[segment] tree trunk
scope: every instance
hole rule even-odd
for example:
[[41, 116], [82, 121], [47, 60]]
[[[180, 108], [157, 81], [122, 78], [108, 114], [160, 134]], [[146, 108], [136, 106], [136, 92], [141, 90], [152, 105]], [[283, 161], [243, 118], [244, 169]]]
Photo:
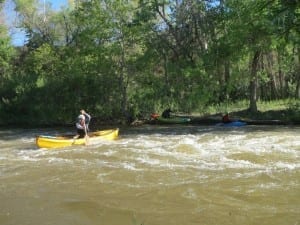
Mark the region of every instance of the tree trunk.
[[251, 67], [251, 71], [250, 92], [250, 104], [249, 108], [250, 112], [256, 113], [257, 111], [257, 74], [258, 63], [261, 52], [262, 51], [259, 50], [255, 51], [254, 56], [252, 60]]
[[279, 51], [277, 55], [278, 61], [277, 59], [278, 67], [278, 74], [279, 88], [280, 98], [284, 98], [287, 97], [288, 89], [288, 87], [286, 83], [282, 69], [281, 55]]
[[121, 98], [121, 108], [123, 115], [127, 121], [129, 117], [128, 111], [127, 94], [127, 88], [126, 75], [126, 71], [125, 52], [124, 45], [123, 41], [119, 44], [121, 44], [122, 51], [119, 63], [120, 67], [119, 68], [119, 85], [121, 92], [122, 97]]
[[230, 77], [230, 63], [229, 59], [226, 59], [224, 65], [224, 76], [226, 85], [228, 84]]
[[[270, 86], [270, 95], [269, 93], [270, 100], [278, 99], [279, 97], [277, 84], [276, 77], [276, 73], [273, 69], [274, 61], [273, 57], [275, 57], [272, 51], [266, 55], [266, 68], [268, 76], [270, 80], [269, 84]], [[278, 54], [277, 58], [277, 62], [280, 63], [280, 59]], [[281, 71], [282, 70], [277, 71], [280, 73]]]
[[300, 60], [300, 48], [298, 48], [298, 59], [297, 61], [299, 62], [296, 62], [298, 66], [297, 65], [296, 76], [295, 74], [296, 78], [296, 85], [295, 96], [296, 100], [298, 98], [299, 100], [300, 96], [300, 64], [299, 66]]
[[225, 92], [224, 98], [225, 96], [225, 101], [228, 101], [230, 97], [230, 93], [229, 88], [230, 90], [229, 84], [230, 86], [229, 82], [230, 78], [230, 63], [229, 59], [226, 59], [224, 63], [224, 82], [225, 80], [224, 84]]

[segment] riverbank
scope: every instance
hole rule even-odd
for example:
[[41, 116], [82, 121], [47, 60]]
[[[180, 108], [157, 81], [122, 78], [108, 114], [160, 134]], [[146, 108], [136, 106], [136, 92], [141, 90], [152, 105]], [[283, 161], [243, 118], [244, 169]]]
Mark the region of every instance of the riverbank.
[[[174, 115], [181, 117], [188, 117], [192, 120], [187, 124], [212, 125], [220, 123], [224, 112], [228, 112], [231, 120], [235, 121], [237, 120], [245, 122], [249, 125], [300, 125], [300, 106], [299, 102], [295, 101], [291, 102], [283, 101], [275, 101], [273, 102], [261, 102], [258, 104], [259, 110], [254, 113], [248, 110], [246, 105], [244, 102], [230, 105], [214, 107], [208, 108], [208, 111], [203, 113], [193, 113], [189, 114], [181, 113], [174, 113]], [[130, 125], [138, 125], [146, 123], [153, 123], [150, 119], [146, 118], [148, 119], [136, 120]], [[160, 124], [156, 120], [155, 124]]]
[[[182, 117], [189, 117], [190, 121], [186, 124], [205, 125], [213, 125], [221, 122], [222, 115], [226, 112], [228, 112], [232, 120], [238, 120], [246, 122], [249, 125], [300, 125], [300, 100], [289, 100], [281, 100], [269, 102], [258, 102], [258, 111], [255, 113], [250, 112], [247, 108], [247, 102], [245, 101], [237, 102], [229, 104], [222, 104], [214, 106], [206, 107], [198, 112], [187, 113], [181, 112], [174, 112], [172, 115]], [[108, 128], [120, 126], [137, 126], [145, 124], [152, 124], [153, 122], [150, 118], [150, 113], [141, 116], [129, 122], [121, 118], [114, 118], [106, 119], [93, 115], [90, 125], [91, 130], [96, 130], [108, 127]], [[74, 127], [74, 123], [61, 123], [63, 122], [55, 123], [49, 122], [47, 123], [39, 121], [33, 121], [29, 119], [26, 123], [22, 124], [11, 121], [4, 124], [0, 124], [0, 127], [10, 128], [11, 127], [23, 128], [54, 127]], [[154, 124], [160, 124], [157, 120]]]
[[173, 113], [176, 115], [190, 117], [191, 119], [190, 124], [195, 124], [212, 125], [221, 122], [222, 117], [225, 112], [229, 113], [231, 120], [238, 120], [243, 121], [250, 125], [300, 125], [300, 103], [299, 99], [282, 99], [284, 100], [268, 101], [258, 101], [257, 103], [258, 111], [254, 113], [248, 110], [249, 103], [246, 100], [237, 102], [223, 103], [206, 107], [199, 110], [202, 113], [197, 113], [195, 112], [190, 114], [178, 113]]
[[[229, 113], [231, 120], [237, 120], [245, 122], [250, 125], [300, 125], [300, 116], [299, 112], [295, 111], [287, 110], [268, 110], [270, 111], [252, 113], [247, 110], [240, 110], [242, 111], [237, 111]], [[217, 113], [217, 114], [201, 116], [191, 116], [191, 123], [196, 124], [204, 124], [209, 125], [221, 122], [222, 113]]]

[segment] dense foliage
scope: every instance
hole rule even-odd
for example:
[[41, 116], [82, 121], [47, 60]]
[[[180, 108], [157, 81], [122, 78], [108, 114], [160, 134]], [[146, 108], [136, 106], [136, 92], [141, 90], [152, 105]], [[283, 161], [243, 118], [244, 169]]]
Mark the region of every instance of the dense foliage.
[[253, 112], [257, 111], [256, 101], [260, 100], [269, 100], [291, 98], [300, 99], [300, 0], [294, 0], [218, 0], [91, 0], [87, 1], [79, 0], [58, 11], [53, 11], [49, 5], [41, 5], [38, 0], [14, 0], [19, 20], [19, 26], [26, 32], [27, 40], [23, 47], [11, 47], [5, 26], [0, 26], [0, 96], [0, 123], [29, 123], [44, 124], [71, 123], [81, 108], [104, 120], [127, 118], [150, 114], [168, 107], [184, 112], [200, 112], [208, 105], [249, 99], [249, 110]]

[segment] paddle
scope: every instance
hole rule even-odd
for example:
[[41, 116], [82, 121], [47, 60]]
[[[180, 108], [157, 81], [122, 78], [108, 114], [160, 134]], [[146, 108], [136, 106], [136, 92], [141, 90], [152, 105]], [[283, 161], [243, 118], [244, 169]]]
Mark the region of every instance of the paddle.
[[89, 143], [89, 138], [88, 133], [87, 126], [85, 123], [85, 145], [88, 145]]

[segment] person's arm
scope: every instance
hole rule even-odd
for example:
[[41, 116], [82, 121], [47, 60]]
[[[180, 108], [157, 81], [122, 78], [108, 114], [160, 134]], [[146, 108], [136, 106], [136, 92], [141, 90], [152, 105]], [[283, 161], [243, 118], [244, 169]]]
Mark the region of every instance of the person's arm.
[[88, 116], [88, 121], [90, 121], [91, 117], [88, 113], [84, 112], [84, 114], [87, 118]]

